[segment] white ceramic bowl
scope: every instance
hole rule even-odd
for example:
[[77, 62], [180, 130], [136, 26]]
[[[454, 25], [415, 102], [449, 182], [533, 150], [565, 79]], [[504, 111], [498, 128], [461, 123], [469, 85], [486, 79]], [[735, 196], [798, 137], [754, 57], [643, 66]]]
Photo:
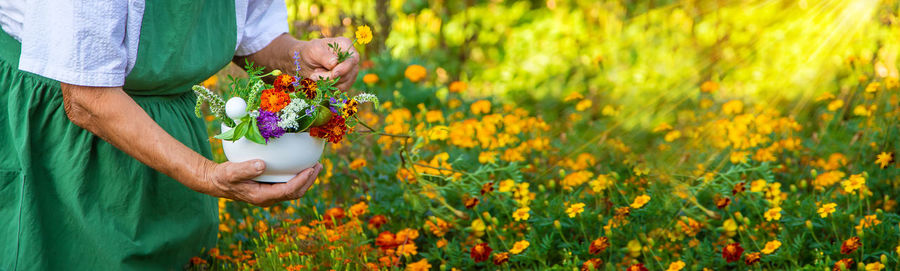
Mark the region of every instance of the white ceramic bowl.
[[[266, 145], [262, 145], [243, 138], [236, 141], [222, 141], [224, 153], [229, 161], [236, 162], [241, 162], [254, 159], [262, 159], [266, 165], [266, 171], [254, 181], [269, 183], [276, 183], [287, 182], [300, 172], [315, 165], [320, 159], [324, 149], [324, 139], [310, 136], [308, 132], [303, 133], [286, 133], [277, 139], [270, 139]], [[222, 124], [220, 131], [224, 132], [233, 129]]]

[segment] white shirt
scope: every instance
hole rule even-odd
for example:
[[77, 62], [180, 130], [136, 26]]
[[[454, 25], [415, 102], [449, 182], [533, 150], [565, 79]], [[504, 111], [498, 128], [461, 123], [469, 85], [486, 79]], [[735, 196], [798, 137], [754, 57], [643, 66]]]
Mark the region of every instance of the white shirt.
[[[118, 87], [124, 84], [125, 78], [134, 66], [136, 60], [145, 0], [100, 1], [46, 0], [13, 0], [0, 2], [0, 27], [23, 44], [18, 69], [30, 72], [62, 82], [75, 85], [103, 87]], [[234, 0], [237, 26], [235, 55], [244, 56], [259, 51], [280, 35], [288, 31], [286, 6], [283, 0]]]

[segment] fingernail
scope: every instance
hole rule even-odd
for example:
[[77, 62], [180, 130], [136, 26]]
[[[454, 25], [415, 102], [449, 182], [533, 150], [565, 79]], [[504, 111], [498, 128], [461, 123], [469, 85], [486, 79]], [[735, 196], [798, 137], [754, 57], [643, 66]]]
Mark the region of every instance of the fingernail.
[[256, 168], [258, 171], [262, 171], [264, 166], [265, 165], [261, 162], [258, 161], [254, 163]]

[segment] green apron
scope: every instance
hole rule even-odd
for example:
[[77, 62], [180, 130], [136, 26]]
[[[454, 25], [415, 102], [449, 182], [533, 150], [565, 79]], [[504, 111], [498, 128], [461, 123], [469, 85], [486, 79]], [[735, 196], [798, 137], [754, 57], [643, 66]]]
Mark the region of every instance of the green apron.
[[[215, 245], [217, 234], [218, 212], [215, 198], [195, 192], [134, 159], [93, 134], [71, 123], [64, 112], [60, 84], [50, 79], [17, 70], [21, 44], [0, 30], [0, 216], [4, 221], [0, 223], [0, 270], [163, 270], [182, 269], [190, 258]], [[204, 122], [193, 115], [194, 96], [189, 87], [210, 76], [228, 63], [234, 54], [236, 38], [234, 1], [211, 1], [154, 0], [146, 2], [136, 65], [126, 79], [124, 89], [163, 129], [185, 145], [209, 158], [211, 153]]]

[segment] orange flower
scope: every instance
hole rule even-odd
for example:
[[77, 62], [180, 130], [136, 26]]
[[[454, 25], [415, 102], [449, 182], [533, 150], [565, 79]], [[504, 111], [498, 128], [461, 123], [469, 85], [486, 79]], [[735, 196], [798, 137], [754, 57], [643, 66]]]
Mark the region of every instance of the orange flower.
[[385, 232], [381, 232], [376, 238], [375, 241], [375, 245], [383, 249], [393, 248], [396, 244], [396, 236], [392, 233], [389, 231], [383, 231]]
[[468, 199], [467, 199], [465, 203], [465, 207], [468, 209], [471, 209], [478, 205], [479, 202], [478, 198], [473, 197]]
[[407, 67], [404, 74], [405, 74], [406, 78], [413, 82], [417, 82], [423, 79], [427, 75], [427, 71], [425, 67], [418, 65], [414, 64]]
[[208, 264], [207, 263], [207, 261], [199, 257], [195, 257], [197, 256], [193, 257], [192, 256], [191, 261], [190, 259], [192, 265]]
[[716, 200], [716, 205], [718, 209], [722, 209], [726, 207], [730, 204], [731, 200], [731, 199], [727, 197], [723, 197]]
[[740, 193], [745, 191], [745, 182], [739, 182], [733, 187], [732, 192], [733, 195], [736, 195]]
[[366, 74], [363, 78], [363, 82], [369, 85], [371, 85], [376, 83], [380, 80], [379, 79], [378, 75], [370, 73], [368, 74]]
[[409, 242], [407, 243], [401, 244], [397, 246], [396, 251], [396, 255], [401, 256], [409, 256], [416, 255], [417, 253], [417, 247], [414, 242]]
[[399, 257], [395, 256], [384, 256], [380, 258], [379, 257], [379, 262], [384, 266], [400, 266]]
[[483, 185], [480, 192], [482, 196], [493, 191], [493, 182], [488, 182]]
[[345, 217], [345, 213], [344, 209], [339, 207], [335, 207], [335, 208], [328, 209], [323, 216], [323, 220], [327, 221], [331, 221], [333, 217], [334, 220], [339, 220]]
[[463, 92], [467, 89], [467, 85], [465, 82], [459, 81], [453, 81], [449, 86], [449, 91], [453, 93], [459, 93]]
[[843, 242], [841, 246], [841, 254], [849, 255], [855, 251], [862, 245], [860, 241], [859, 237], [851, 237]]
[[364, 214], [368, 211], [368, 204], [365, 202], [360, 202], [358, 203], [353, 205], [349, 208], [349, 212], [351, 217], [358, 217]]
[[282, 91], [289, 93], [296, 91], [293, 84], [296, 82], [296, 78], [290, 75], [286, 74], [280, 74], [273, 83], [274, 89]]
[[753, 253], [749, 253], [745, 255], [744, 260], [745, 264], [748, 265], [752, 265], [760, 261], [760, 254], [759, 252], [755, 252]]
[[324, 139], [329, 142], [335, 144], [341, 141], [348, 129], [346, 125], [344, 117], [335, 115], [331, 117], [329, 121], [323, 125], [310, 128], [309, 132], [311, 136], [320, 138]]
[[268, 89], [263, 91], [261, 95], [260, 104], [260, 109], [275, 113], [279, 112], [282, 109], [290, 103], [290, 98], [288, 94], [283, 91], [274, 89]]
[[299, 84], [301, 89], [307, 97], [309, 99], [313, 99], [316, 97], [317, 93], [317, 82], [309, 78], [305, 78], [299, 82], [301, 83]]
[[609, 246], [610, 245], [607, 237], [601, 237], [596, 239], [592, 242], [591, 243], [589, 247], [589, 253], [593, 255], [600, 253], [606, 250]]
[[603, 261], [601, 259], [597, 258], [593, 258], [584, 262], [582, 266], [581, 271], [601, 270]]
[[411, 263], [409, 263], [406, 267], [405, 271], [429, 271], [432, 266], [428, 263], [426, 259], [423, 259], [417, 262]]
[[470, 255], [471, 257], [476, 263], [481, 262], [487, 260], [493, 250], [491, 249], [487, 243], [481, 243], [471, 248]]
[[854, 264], [854, 260], [850, 258], [846, 258], [836, 262], [832, 270], [835, 271], [846, 271], [853, 270], [851, 269]]
[[739, 260], [744, 250], [740, 245], [739, 243], [731, 243], [722, 249], [722, 255], [726, 262], [733, 262]]
[[648, 271], [648, 269], [641, 263], [636, 263], [638, 264], [634, 264], [628, 267], [627, 271]]
[[492, 262], [496, 265], [501, 265], [509, 261], [509, 253], [505, 252], [501, 252], [503, 253], [496, 253], [493, 255], [493, 259]]
[[399, 244], [405, 243], [409, 243], [413, 242], [413, 240], [417, 239], [419, 235], [418, 231], [414, 229], [407, 228], [397, 232], [395, 242]]
[[354, 99], [350, 99], [345, 102], [345, 105], [342, 110], [343, 115], [345, 118], [349, 118], [353, 116], [358, 112], [358, 108], [359, 102]]
[[377, 229], [381, 227], [383, 225], [387, 223], [387, 220], [385, 216], [381, 215], [376, 215], [371, 218], [370, 218], [368, 222], [369, 226], [374, 228]]

